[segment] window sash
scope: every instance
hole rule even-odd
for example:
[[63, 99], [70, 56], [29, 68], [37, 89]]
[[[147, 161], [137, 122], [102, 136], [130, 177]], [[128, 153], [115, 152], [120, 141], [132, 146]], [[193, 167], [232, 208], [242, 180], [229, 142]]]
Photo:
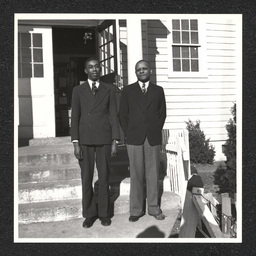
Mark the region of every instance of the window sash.
[[198, 20], [192, 19], [173, 19], [172, 22], [172, 55], [171, 53], [172, 59], [172, 72], [199, 72], [199, 48], [200, 46], [199, 41]]
[[42, 34], [38, 33], [32, 33], [26, 32], [28, 33], [19, 33], [18, 52], [18, 74], [20, 78], [44, 77], [44, 73], [43, 52], [43, 45]]

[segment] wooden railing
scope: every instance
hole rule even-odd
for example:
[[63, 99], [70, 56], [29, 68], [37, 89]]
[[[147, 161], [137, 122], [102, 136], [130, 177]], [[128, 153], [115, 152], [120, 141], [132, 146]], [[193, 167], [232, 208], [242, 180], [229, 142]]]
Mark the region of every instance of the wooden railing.
[[191, 175], [190, 163], [189, 156], [189, 143], [188, 132], [187, 130], [173, 131], [165, 129], [162, 133], [162, 160], [164, 164], [164, 167], [166, 171], [166, 176], [169, 177], [170, 185], [170, 190], [180, 195], [181, 201], [181, 207], [183, 207], [186, 192], [187, 182]]
[[212, 195], [212, 193], [204, 193], [204, 188], [194, 187], [193, 186], [192, 191], [187, 190], [185, 202], [180, 227], [179, 238], [195, 238], [197, 230], [200, 232], [203, 237], [210, 238], [237, 238], [236, 229], [236, 220], [232, 217], [231, 208], [231, 199], [227, 193], [221, 194], [221, 202], [218, 202]]
[[[211, 193], [204, 193], [204, 188], [198, 187], [197, 188], [198, 180], [202, 178], [196, 174], [191, 175], [189, 148], [189, 139], [187, 130], [174, 131], [168, 130], [163, 130], [162, 135], [163, 139], [162, 148], [162, 160], [170, 188], [172, 192], [176, 193], [180, 196], [181, 200], [182, 217], [179, 235], [180, 238], [194, 238], [198, 229], [204, 237], [218, 238], [236, 237], [236, 222], [233, 221], [231, 214], [231, 200], [227, 194], [221, 194], [221, 202], [218, 202]], [[221, 211], [217, 212], [217, 205], [221, 206]]]

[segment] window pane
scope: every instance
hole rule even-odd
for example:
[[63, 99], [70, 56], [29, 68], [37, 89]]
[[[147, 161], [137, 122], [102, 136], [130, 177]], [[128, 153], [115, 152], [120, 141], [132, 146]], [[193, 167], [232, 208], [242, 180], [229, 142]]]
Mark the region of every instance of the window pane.
[[198, 32], [191, 32], [191, 43], [194, 44], [198, 44]]
[[42, 47], [42, 34], [33, 34], [33, 47]]
[[173, 58], [180, 58], [180, 47], [178, 47], [174, 46], [173, 49]]
[[180, 32], [176, 31], [173, 31], [173, 43], [180, 43]]
[[31, 45], [31, 38], [29, 33], [22, 33], [20, 35], [22, 36], [20, 37], [21, 43], [21, 47], [30, 47]]
[[189, 47], [182, 47], [182, 58], [189, 58]]
[[173, 62], [173, 71], [181, 71], [181, 61], [176, 59], [174, 59]]
[[197, 20], [190, 20], [190, 26], [191, 30], [198, 30], [198, 25]]
[[180, 20], [172, 20], [172, 24], [173, 30], [180, 30]]
[[182, 60], [182, 71], [190, 71], [189, 60]]
[[191, 60], [191, 71], [195, 71], [193, 72], [198, 71], [199, 71], [198, 60]]
[[189, 30], [189, 21], [187, 20], [181, 20], [181, 26], [182, 30]]
[[191, 58], [198, 58], [198, 48], [196, 47], [190, 47], [191, 54]]
[[26, 78], [31, 78], [32, 76], [32, 65], [27, 63], [23, 63], [22, 66], [22, 72], [21, 77]]
[[182, 32], [182, 43], [188, 44], [189, 42], [189, 32]]
[[26, 63], [30, 63], [31, 61], [31, 52], [30, 48], [22, 48], [21, 51], [21, 62]]
[[43, 77], [43, 64], [34, 64], [34, 77]]
[[34, 62], [43, 62], [42, 49], [33, 49], [33, 56]]

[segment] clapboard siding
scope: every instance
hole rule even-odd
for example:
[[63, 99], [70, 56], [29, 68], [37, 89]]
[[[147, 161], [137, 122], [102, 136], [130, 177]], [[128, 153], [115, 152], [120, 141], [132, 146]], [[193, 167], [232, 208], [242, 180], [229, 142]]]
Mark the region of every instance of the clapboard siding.
[[170, 88], [166, 89], [165, 90], [165, 95], [168, 96], [182, 95], [195, 96], [206, 96], [210, 94], [211, 95], [221, 95], [219, 94], [226, 95], [236, 95], [236, 89], [224, 88], [211, 88], [203, 89], [205, 88], [195, 89], [194, 88], [188, 89], [177, 89], [179, 88], [173, 89], [168, 89]]
[[[200, 125], [206, 136], [216, 147], [218, 157], [223, 156], [221, 152], [221, 146], [227, 138], [226, 125], [231, 117], [231, 108], [236, 101], [237, 95], [237, 76], [239, 72], [237, 60], [238, 55], [237, 42], [242, 39], [238, 37], [236, 20], [231, 18], [225, 20], [224, 16], [216, 18], [218, 16], [204, 16], [203, 21], [204, 22], [203, 31], [199, 31], [203, 36], [204, 40], [200, 41], [201, 47], [199, 58], [203, 55], [205, 56], [205, 63], [203, 63], [205, 69], [204, 73], [197, 77], [175, 77], [175, 75], [169, 73], [169, 65], [171, 48], [169, 36], [171, 36], [170, 27], [172, 16], [171, 14], [169, 20], [142, 20], [142, 35], [143, 57], [149, 60], [152, 66], [152, 79], [164, 89], [167, 106], [167, 116], [164, 128], [173, 130], [174, 131], [186, 128], [186, 122], [189, 120], [195, 122], [200, 119]], [[123, 26], [120, 35], [121, 40], [125, 45], [126, 41], [126, 31]], [[127, 65], [123, 65], [126, 73]], [[123, 57], [124, 62], [128, 61]], [[179, 17], [175, 14], [175, 18]]]
[[235, 22], [223, 21], [215, 22], [209, 17], [205, 25], [205, 31], [201, 31], [205, 36], [205, 44], [201, 46], [205, 52], [206, 60], [206, 75], [202, 78], [175, 78], [168, 75], [169, 61], [168, 36], [169, 30], [163, 25], [167, 22], [156, 22], [153, 20], [147, 22], [147, 29], [144, 28], [145, 33], [147, 30], [148, 60], [153, 63], [153, 73], [156, 77], [157, 84], [161, 85], [164, 89], [167, 103], [167, 116], [164, 128], [177, 129], [181, 129], [186, 127], [185, 122], [189, 119], [193, 121], [200, 120], [202, 128], [207, 136], [210, 136], [212, 141], [224, 140], [227, 138], [226, 125], [231, 116], [231, 108], [236, 100], [237, 88], [237, 34]]

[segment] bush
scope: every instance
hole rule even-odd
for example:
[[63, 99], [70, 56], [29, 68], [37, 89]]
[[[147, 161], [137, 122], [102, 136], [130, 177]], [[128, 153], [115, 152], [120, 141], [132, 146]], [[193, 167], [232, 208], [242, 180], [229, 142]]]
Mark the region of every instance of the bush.
[[219, 166], [215, 172], [213, 176], [214, 176], [214, 184], [219, 186], [219, 191], [216, 192], [221, 193], [229, 193], [232, 198], [235, 192], [236, 194], [236, 105], [235, 103], [231, 110], [231, 112], [233, 116], [233, 118], [229, 120], [228, 124], [226, 125], [226, 129], [228, 133], [228, 138], [225, 143], [223, 148], [223, 152], [226, 157], [225, 166]]
[[214, 146], [210, 145], [209, 140], [211, 139], [206, 139], [205, 136], [204, 132], [201, 130], [200, 125], [200, 121], [196, 121], [195, 125], [190, 119], [189, 121], [185, 123], [187, 124], [187, 129], [189, 133], [189, 141], [190, 157], [190, 161], [194, 163], [211, 164], [214, 162], [215, 150]]

